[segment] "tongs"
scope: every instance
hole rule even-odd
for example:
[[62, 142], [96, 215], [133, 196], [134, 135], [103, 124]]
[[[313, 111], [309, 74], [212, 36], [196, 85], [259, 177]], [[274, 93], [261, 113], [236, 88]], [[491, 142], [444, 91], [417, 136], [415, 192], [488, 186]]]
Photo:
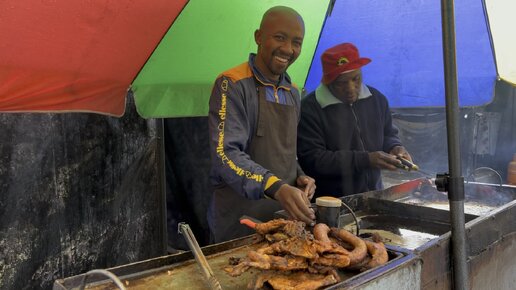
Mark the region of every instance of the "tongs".
[[398, 168], [403, 169], [407, 171], [413, 171], [411, 170], [418, 171], [419, 169], [419, 167], [415, 164], [404, 158], [400, 156], [396, 156], [397, 159], [401, 161], [401, 164], [396, 165]]
[[178, 232], [182, 234], [187, 242], [190, 249], [194, 255], [195, 259], [197, 262], [210, 288], [214, 290], [223, 290], [220, 284], [214, 275], [209, 265], [207, 260], [199, 246], [194, 235], [190, 228], [188, 224], [182, 222], [178, 224]]
[[400, 156], [396, 156], [397, 159], [401, 161], [401, 164], [398, 164], [395, 166], [406, 171], [416, 171], [428, 178], [433, 178], [436, 176], [426, 171], [421, 170], [418, 165], [417, 165], [410, 161]]

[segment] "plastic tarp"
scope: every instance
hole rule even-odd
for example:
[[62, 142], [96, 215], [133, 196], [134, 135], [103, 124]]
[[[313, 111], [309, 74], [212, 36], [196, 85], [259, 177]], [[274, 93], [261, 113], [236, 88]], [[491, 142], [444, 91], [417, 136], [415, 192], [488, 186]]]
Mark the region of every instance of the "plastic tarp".
[[220, 73], [247, 60], [250, 52], [255, 52], [254, 32], [259, 26], [263, 13], [272, 6], [281, 5], [292, 7], [301, 14], [305, 22], [305, 37], [301, 55], [288, 71], [294, 82], [301, 87], [303, 87], [325, 16], [329, 1], [298, 0], [282, 1], [275, 0], [261, 1], [207, 0], [191, 0], [166, 35], [134, 82], [132, 87], [135, 97], [139, 114], [145, 118], [158, 117], [206, 116], [208, 112], [208, 101], [214, 81]]
[[154, 49], [188, 0], [156, 0], [151, 2], [142, 0], [126, 1], [91, 1], [69, 0], [36, 1], [26, 0], [3, 0], [0, 5], [0, 112], [45, 112], [68, 111], [91, 112], [117, 116], [124, 114], [126, 95], [131, 83]]
[[501, 78], [516, 86], [516, 31], [516, 18], [514, 14], [516, 11], [516, 1], [512, 0], [486, 0], [486, 5], [489, 21], [489, 25], [493, 40], [494, 51], [495, 51], [498, 73]]
[[[306, 83], [306, 91], [313, 91], [320, 82], [322, 71], [319, 57], [325, 49], [342, 42], [351, 42], [357, 45], [362, 55], [372, 58], [372, 62], [363, 68], [364, 82], [378, 89], [386, 95], [392, 107], [445, 106], [444, 75], [440, 1], [429, 0], [411, 1], [394, 0], [390, 1], [363, 1], [337, 0], [331, 16], [326, 21]], [[455, 19], [457, 70], [459, 91], [459, 104], [463, 106], [480, 105], [490, 101], [493, 95], [496, 72], [483, 6], [481, 0], [455, 0]]]
[[[133, 97], [127, 96], [127, 110], [122, 118], [113, 118], [97, 114], [75, 113], [53, 114], [0, 114], [0, 290], [37, 289], [41, 290], [62, 289], [79, 289], [79, 285], [53, 288], [54, 282], [58, 279], [81, 274], [93, 269], [104, 269], [119, 265], [150, 259], [164, 254], [165, 242], [163, 219], [165, 214], [163, 210], [164, 194], [161, 187], [163, 166], [159, 159], [162, 148], [158, 121], [144, 120], [136, 113]], [[92, 289], [90, 284], [85, 289]]]

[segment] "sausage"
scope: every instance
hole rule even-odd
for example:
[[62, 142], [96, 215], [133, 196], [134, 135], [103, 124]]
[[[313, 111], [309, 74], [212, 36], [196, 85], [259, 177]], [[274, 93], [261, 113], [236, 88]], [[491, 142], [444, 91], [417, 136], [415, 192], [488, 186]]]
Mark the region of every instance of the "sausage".
[[367, 248], [368, 252], [371, 257], [370, 261], [363, 267], [366, 269], [370, 269], [384, 264], [387, 263], [388, 259], [388, 254], [386, 249], [383, 243], [381, 242], [373, 242], [369, 241], [365, 241]]
[[351, 233], [345, 229], [331, 228], [330, 234], [334, 237], [340, 240], [350, 244], [353, 248], [349, 255], [350, 261], [350, 266], [357, 264], [364, 260], [367, 255], [367, 248], [365, 242], [360, 238]]
[[331, 240], [330, 240], [328, 235], [330, 231], [330, 229], [326, 224], [322, 223], [319, 223], [315, 225], [313, 229], [314, 238], [319, 241], [324, 242], [331, 243]]

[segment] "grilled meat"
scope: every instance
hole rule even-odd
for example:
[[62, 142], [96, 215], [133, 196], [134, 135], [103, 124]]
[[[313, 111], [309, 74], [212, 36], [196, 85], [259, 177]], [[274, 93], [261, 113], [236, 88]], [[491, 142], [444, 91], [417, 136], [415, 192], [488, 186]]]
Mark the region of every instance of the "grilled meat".
[[266, 272], [259, 275], [256, 280], [248, 285], [248, 289], [262, 289], [267, 282], [273, 289], [294, 290], [314, 290], [326, 286], [334, 284], [338, 282], [338, 275], [337, 277], [332, 274], [325, 275], [321, 274], [313, 274], [305, 272], [295, 272], [291, 273], [275, 272]]
[[305, 224], [301, 222], [279, 219], [260, 224], [245, 219], [241, 222], [253, 228], [260, 234], [264, 235], [268, 243], [255, 251], [249, 251], [246, 257], [238, 260], [234, 258], [230, 260], [230, 266], [224, 269], [230, 276], [238, 276], [250, 268], [257, 268], [265, 271], [253, 282], [248, 285], [253, 289], [259, 289], [265, 285], [269, 285], [275, 289], [313, 289], [337, 283], [340, 279], [337, 273], [337, 269], [359, 270], [363, 271], [384, 264], [389, 260], [385, 247], [378, 237], [373, 237], [373, 241], [365, 241], [344, 229], [330, 228], [324, 224], [314, 225], [313, 234], [305, 230]]
[[344, 229], [331, 228], [330, 234], [338, 239], [347, 243], [353, 246], [353, 250], [350, 252], [349, 256], [350, 262], [350, 266], [360, 263], [367, 255], [367, 248], [365, 242], [360, 238], [356, 236], [348, 231]]

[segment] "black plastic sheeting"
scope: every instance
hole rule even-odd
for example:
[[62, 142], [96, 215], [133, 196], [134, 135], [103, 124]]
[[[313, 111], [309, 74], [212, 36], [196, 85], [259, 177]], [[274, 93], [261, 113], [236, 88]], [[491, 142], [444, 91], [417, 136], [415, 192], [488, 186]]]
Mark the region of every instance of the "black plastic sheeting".
[[177, 118], [165, 119], [164, 125], [167, 186], [167, 216], [169, 247], [178, 250], [189, 250], [188, 246], [182, 235], [178, 233], [178, 223], [185, 222], [189, 224], [198, 242], [202, 246], [209, 244], [209, 230], [206, 218], [206, 214], [211, 196], [211, 187], [208, 178], [210, 167], [208, 124], [207, 117], [192, 117], [190, 118]]
[[164, 254], [164, 214], [161, 208], [164, 197], [160, 179], [159, 154], [161, 145], [158, 141], [156, 120], [142, 120], [136, 112], [132, 98], [128, 97], [126, 114], [121, 118], [117, 118], [85, 113], [39, 114], [0, 114], [0, 230], [0, 289], [50, 289], [55, 279], [80, 274], [92, 269], [111, 267], [154, 257]]
[[[459, 109], [460, 123], [460, 141], [461, 149], [462, 173], [466, 181], [482, 181], [496, 183], [506, 183], [507, 171], [507, 166], [516, 150], [516, 88], [503, 81], [497, 81], [494, 92], [495, 96], [492, 102], [484, 106], [472, 107], [463, 107]], [[448, 172], [447, 138], [446, 123], [446, 114], [444, 108], [404, 108], [402, 109], [393, 109], [393, 122], [400, 130], [400, 137], [412, 156], [414, 161], [421, 169], [431, 173], [441, 173]], [[482, 175], [489, 179], [483, 180]]]
[[478, 160], [480, 164], [484, 164], [494, 168], [498, 168], [505, 182], [506, 181], [508, 165], [516, 151], [516, 86], [503, 81], [498, 81], [495, 90], [495, 97], [492, 103], [489, 104], [485, 107], [487, 112], [495, 114], [500, 114], [499, 130], [496, 139], [496, 143], [495, 154], [480, 156]]

